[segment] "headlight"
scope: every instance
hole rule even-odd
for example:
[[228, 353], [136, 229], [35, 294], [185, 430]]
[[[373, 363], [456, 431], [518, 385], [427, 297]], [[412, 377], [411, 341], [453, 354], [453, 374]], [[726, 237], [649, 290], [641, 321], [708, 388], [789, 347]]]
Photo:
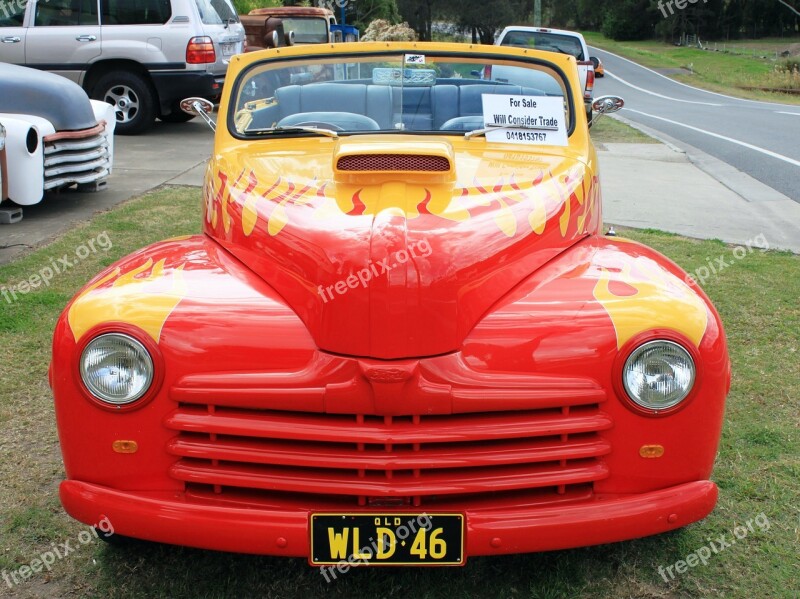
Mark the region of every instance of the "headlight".
[[80, 372], [82, 380], [92, 395], [102, 401], [115, 406], [122, 406], [133, 402], [142, 397], [148, 390], [153, 380], [154, 367], [152, 358], [146, 348], [137, 340], [127, 335], [111, 333], [101, 335], [92, 340], [82, 352], [80, 363]]
[[694, 362], [690, 354], [678, 344], [670, 341], [658, 340], [645, 343], [633, 351], [625, 362], [622, 374], [624, 389], [633, 402], [646, 409], [660, 411], [676, 406], [688, 396], [694, 384], [696, 371]]

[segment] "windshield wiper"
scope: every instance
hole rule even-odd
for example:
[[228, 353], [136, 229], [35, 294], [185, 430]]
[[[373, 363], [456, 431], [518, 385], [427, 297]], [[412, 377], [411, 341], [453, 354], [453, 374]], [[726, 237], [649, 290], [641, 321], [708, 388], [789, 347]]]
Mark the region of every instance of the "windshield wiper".
[[478, 136], [482, 136], [491, 131], [509, 129], [524, 129], [542, 131], [558, 131], [558, 127], [554, 126], [526, 126], [518, 124], [508, 124], [504, 125], [490, 125], [487, 127], [470, 131], [464, 134], [465, 139], [470, 139]]
[[280, 126], [258, 129], [250, 129], [245, 131], [246, 134], [268, 135], [272, 134], [293, 133], [309, 133], [337, 139], [339, 136], [337, 132], [330, 129], [307, 126], [297, 126]]

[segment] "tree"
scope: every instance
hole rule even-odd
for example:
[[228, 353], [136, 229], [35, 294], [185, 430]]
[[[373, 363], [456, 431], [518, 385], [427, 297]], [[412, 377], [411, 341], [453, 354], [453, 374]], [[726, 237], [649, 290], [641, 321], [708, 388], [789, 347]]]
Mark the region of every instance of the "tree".
[[398, 7], [403, 19], [415, 30], [420, 40], [429, 41], [432, 39], [432, 24], [434, 16], [434, 8], [438, 8], [439, 3], [434, 0], [398, 0]]
[[357, 0], [348, 4], [348, 23], [356, 25], [361, 31], [365, 31], [371, 22], [378, 19], [384, 20], [393, 24], [398, 23], [401, 19], [396, 0]]
[[603, 21], [602, 30], [603, 34], [615, 40], [633, 40], [646, 39], [653, 36], [657, 17], [655, 13], [651, 8], [649, 0], [617, 0], [614, 7], [607, 10]]
[[441, 0], [442, 12], [464, 30], [472, 32], [474, 42], [479, 41], [484, 44], [493, 44], [496, 32], [503, 27], [519, 19], [525, 9], [527, 2], [519, 0], [496, 0], [489, 2], [477, 0]]

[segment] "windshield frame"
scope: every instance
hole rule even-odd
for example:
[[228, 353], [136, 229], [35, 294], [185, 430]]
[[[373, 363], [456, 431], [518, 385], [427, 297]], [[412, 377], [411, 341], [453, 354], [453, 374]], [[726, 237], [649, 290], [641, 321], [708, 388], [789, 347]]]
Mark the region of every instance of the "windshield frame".
[[[259, 69], [270, 63], [280, 63], [290, 66], [294, 62], [307, 62], [319, 59], [327, 61], [338, 59], [345, 64], [351, 57], [359, 60], [396, 58], [405, 54], [419, 54], [421, 49], [403, 46], [384, 51], [357, 52], [347, 53], [312, 53], [294, 56], [273, 56], [254, 62], [243, 69], [237, 76], [230, 89], [226, 119], [227, 131], [233, 138], [244, 141], [258, 141], [304, 137], [315, 137], [313, 133], [290, 132], [262, 137], [240, 133], [237, 129], [235, 119], [237, 111], [236, 104], [242, 87], [249, 79], [249, 74], [254, 70]], [[430, 51], [423, 51], [426, 56], [438, 59], [453, 58], [467, 62], [473, 59], [479, 61], [527, 64], [545, 67], [560, 77], [569, 111], [567, 138], [571, 138], [577, 127], [576, 106], [569, 78], [557, 64], [537, 57], [513, 56], [505, 54], [476, 52]], [[393, 130], [338, 132], [340, 137], [363, 135], [394, 135], [451, 136], [463, 137], [464, 131], [428, 130]]]

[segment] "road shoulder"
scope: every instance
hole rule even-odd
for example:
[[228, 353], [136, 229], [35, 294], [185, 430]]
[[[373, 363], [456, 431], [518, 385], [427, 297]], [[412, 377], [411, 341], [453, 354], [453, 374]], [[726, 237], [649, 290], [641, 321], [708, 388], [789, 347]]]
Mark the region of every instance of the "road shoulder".
[[604, 193], [604, 218], [611, 223], [639, 228], [652, 228], [696, 238], [721, 240], [729, 243], [744, 244], [762, 234], [769, 242], [771, 248], [790, 250], [800, 254], [800, 204], [732, 167], [693, 147], [616, 115], [617, 119], [661, 141], [663, 145], [639, 144], [604, 144], [598, 153]]

